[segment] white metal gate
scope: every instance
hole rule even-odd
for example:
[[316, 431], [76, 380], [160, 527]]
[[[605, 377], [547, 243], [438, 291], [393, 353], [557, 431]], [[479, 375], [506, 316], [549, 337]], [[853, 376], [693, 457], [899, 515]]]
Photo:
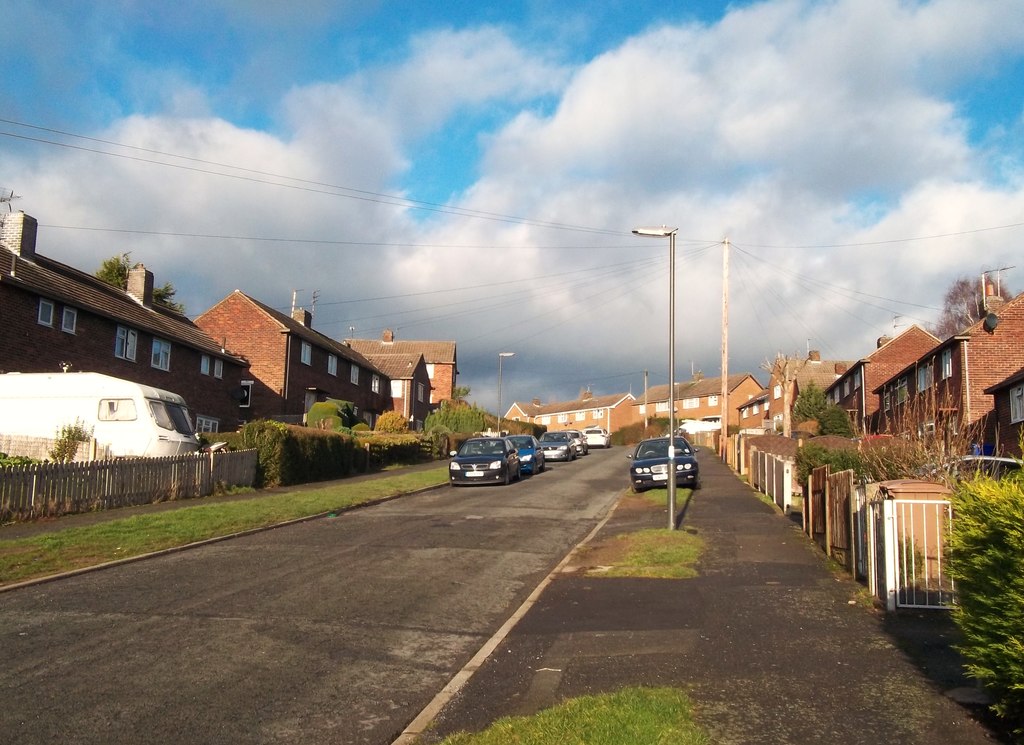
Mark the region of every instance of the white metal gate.
[[939, 499], [886, 499], [872, 504], [872, 518], [869, 522], [872, 543], [882, 550], [873, 552], [877, 562], [875, 571], [871, 573], [877, 595], [885, 597], [890, 611], [900, 607], [911, 608], [949, 609], [955, 601], [955, 586], [947, 572], [946, 561], [946, 540], [952, 527], [953, 514], [950, 501]]

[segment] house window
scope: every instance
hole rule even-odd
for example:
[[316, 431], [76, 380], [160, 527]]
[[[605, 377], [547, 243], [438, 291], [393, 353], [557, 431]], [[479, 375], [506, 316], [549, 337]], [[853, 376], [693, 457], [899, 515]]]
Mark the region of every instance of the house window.
[[943, 351], [941, 360], [942, 368], [942, 373], [941, 378], [946, 379], [952, 376], [952, 349], [950, 348]]
[[719, 406], [719, 397], [716, 395], [708, 396], [708, 406], [710, 407]]
[[682, 409], [694, 409], [699, 407], [700, 403], [700, 398], [688, 398], [683, 400], [682, 405]]
[[201, 356], [200, 367], [200, 371], [202, 375], [210, 375], [211, 371], [211, 360], [210, 356], [205, 354]]
[[853, 389], [858, 390], [861, 385], [861, 374], [859, 369], [855, 371], [853, 379]]
[[550, 416], [546, 416], [541, 418], [541, 424], [546, 425], [550, 424], [551, 419]]
[[1024, 384], [1013, 388], [1009, 391], [1010, 409], [1010, 419], [1013, 424], [1024, 420]]
[[918, 384], [917, 382], [918, 391], [923, 391], [931, 387], [932, 381], [932, 369], [931, 365], [924, 365], [918, 369]]
[[597, 410], [595, 413], [595, 418], [598, 419], [603, 419], [605, 415], [605, 411], [603, 409], [601, 410]]
[[327, 370], [329, 374], [333, 376], [337, 376], [337, 367], [338, 359], [336, 355], [332, 354], [328, 354], [327, 363]]
[[422, 402], [424, 401], [425, 390], [425, 386], [421, 383], [417, 383], [417, 401]]
[[[849, 396], [850, 392], [850, 381], [849, 377], [843, 381], [843, 387], [842, 396], [844, 397]], [[838, 391], [834, 391], [834, 392], [838, 399]]]
[[55, 310], [53, 302], [45, 299], [40, 298], [38, 307], [37, 322], [41, 325], [51, 327], [53, 326], [54, 314]]
[[350, 369], [350, 382], [354, 385], [358, 385], [359, 381], [359, 368], [357, 365], [353, 364]]
[[117, 329], [115, 347], [115, 357], [132, 361], [136, 361], [137, 333], [134, 329], [118, 325]]
[[381, 380], [379, 375], [373, 374], [371, 378], [371, 391], [375, 393], [379, 393], [381, 386]]
[[311, 365], [312, 349], [310, 343], [302, 340], [300, 351], [300, 360], [302, 364]]
[[906, 377], [904, 376], [897, 381], [896, 388], [896, 403], [899, 404], [906, 402], [908, 395], [908, 382]]
[[782, 390], [781, 385], [775, 385], [773, 389], [773, 399], [779, 399], [782, 394]]
[[152, 367], [162, 370], [168, 371], [170, 367], [171, 344], [164, 340], [154, 338], [152, 346], [151, 363]]
[[891, 408], [891, 393], [889, 390], [885, 390], [883, 394], [883, 407], [885, 411], [889, 411]]
[[754, 415], [758, 414], [760, 410], [759, 404], [754, 404], [752, 408], [752, 411]]
[[213, 371], [214, 377], [218, 379], [222, 379], [223, 375], [223, 360], [219, 359], [214, 359], [214, 366]]
[[579, 411], [581, 412], [575, 412], [575, 420], [578, 421], [582, 421], [586, 419], [586, 412]]
[[243, 380], [240, 384], [240, 389], [241, 393], [239, 397], [239, 408], [249, 408], [251, 405], [251, 395], [254, 384], [254, 381], [250, 380]]
[[664, 402], [657, 402], [655, 406], [655, 413], [664, 412], [668, 412], [669, 408], [668, 401]]
[[62, 314], [61, 330], [66, 333], [75, 334], [77, 327], [77, 312], [76, 308], [64, 307]]
[[213, 418], [201, 415], [197, 415], [196, 420], [196, 426], [197, 432], [204, 433], [214, 433], [219, 431], [219, 421]]
[[567, 423], [568, 421], [568, 415], [566, 414], [559, 414], [558, 417], [558, 422], [561, 423]]

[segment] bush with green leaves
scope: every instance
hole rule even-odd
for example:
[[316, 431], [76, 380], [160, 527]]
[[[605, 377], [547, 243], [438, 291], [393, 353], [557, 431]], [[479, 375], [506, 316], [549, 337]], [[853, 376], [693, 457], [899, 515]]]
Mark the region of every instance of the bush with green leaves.
[[805, 484], [810, 474], [815, 468], [826, 465], [831, 467], [832, 472], [848, 470], [853, 470], [857, 478], [866, 477], [866, 466], [859, 451], [854, 448], [827, 448], [810, 440], [798, 449], [796, 457], [797, 477], [800, 483]]
[[954, 492], [952, 532], [949, 542], [949, 573], [956, 583], [958, 600], [953, 617], [964, 636], [960, 647], [968, 672], [979, 680], [993, 697], [993, 709], [1020, 742], [1024, 741], [1024, 482], [1014, 477], [996, 481], [985, 476], [959, 483]]
[[396, 411], [389, 411], [382, 414], [377, 420], [375, 427], [375, 431], [380, 432], [397, 434], [409, 432], [409, 427], [408, 422], [402, 414]]
[[11, 466], [18, 466], [35, 464], [40, 462], [32, 458], [24, 456], [13, 456], [0, 452], [0, 467]]
[[485, 412], [477, 407], [445, 400], [441, 405], [427, 416], [423, 426], [426, 431], [430, 431], [438, 427], [444, 427], [448, 432], [457, 433], [475, 433], [483, 431], [485, 427]]
[[72, 461], [76, 457], [80, 444], [89, 442], [92, 436], [93, 429], [86, 426], [84, 422], [76, 418], [73, 423], [63, 425], [57, 430], [54, 444], [49, 453], [51, 459], [56, 462], [64, 463]]

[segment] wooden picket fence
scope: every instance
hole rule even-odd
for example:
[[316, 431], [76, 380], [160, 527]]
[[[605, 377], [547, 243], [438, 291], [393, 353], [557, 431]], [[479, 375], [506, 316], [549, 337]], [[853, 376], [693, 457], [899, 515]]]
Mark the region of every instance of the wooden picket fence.
[[250, 487], [255, 484], [257, 465], [257, 450], [225, 451], [154, 458], [130, 458], [81, 462], [36, 464], [21, 466], [0, 467], [0, 522], [13, 522], [173, 500], [208, 496], [219, 488]]

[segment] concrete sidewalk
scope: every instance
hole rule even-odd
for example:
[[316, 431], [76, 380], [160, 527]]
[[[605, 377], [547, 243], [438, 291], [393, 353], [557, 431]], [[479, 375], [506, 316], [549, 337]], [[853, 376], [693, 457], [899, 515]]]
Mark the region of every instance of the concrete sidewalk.
[[[699, 722], [717, 744], [878, 745], [884, 743], [989, 745], [998, 738], [973, 718], [984, 710], [966, 708], [947, 695], [948, 690], [972, 685], [963, 675], [953, 649], [956, 632], [945, 612], [886, 617], [866, 603], [863, 586], [835, 572], [793, 522], [765, 503], [709, 452], [701, 456], [703, 487], [684, 508], [681, 527], [704, 537], [706, 548], [698, 578], [689, 580], [616, 579], [586, 576], [587, 551], [556, 577], [532, 608], [435, 719], [421, 741], [434, 744], [456, 730], [479, 731], [502, 716], [534, 713], [567, 698], [633, 686], [678, 686], [690, 692]], [[639, 500], [624, 499], [596, 538], [595, 545], [618, 533], [666, 525], [665, 509], [637, 507]]]

